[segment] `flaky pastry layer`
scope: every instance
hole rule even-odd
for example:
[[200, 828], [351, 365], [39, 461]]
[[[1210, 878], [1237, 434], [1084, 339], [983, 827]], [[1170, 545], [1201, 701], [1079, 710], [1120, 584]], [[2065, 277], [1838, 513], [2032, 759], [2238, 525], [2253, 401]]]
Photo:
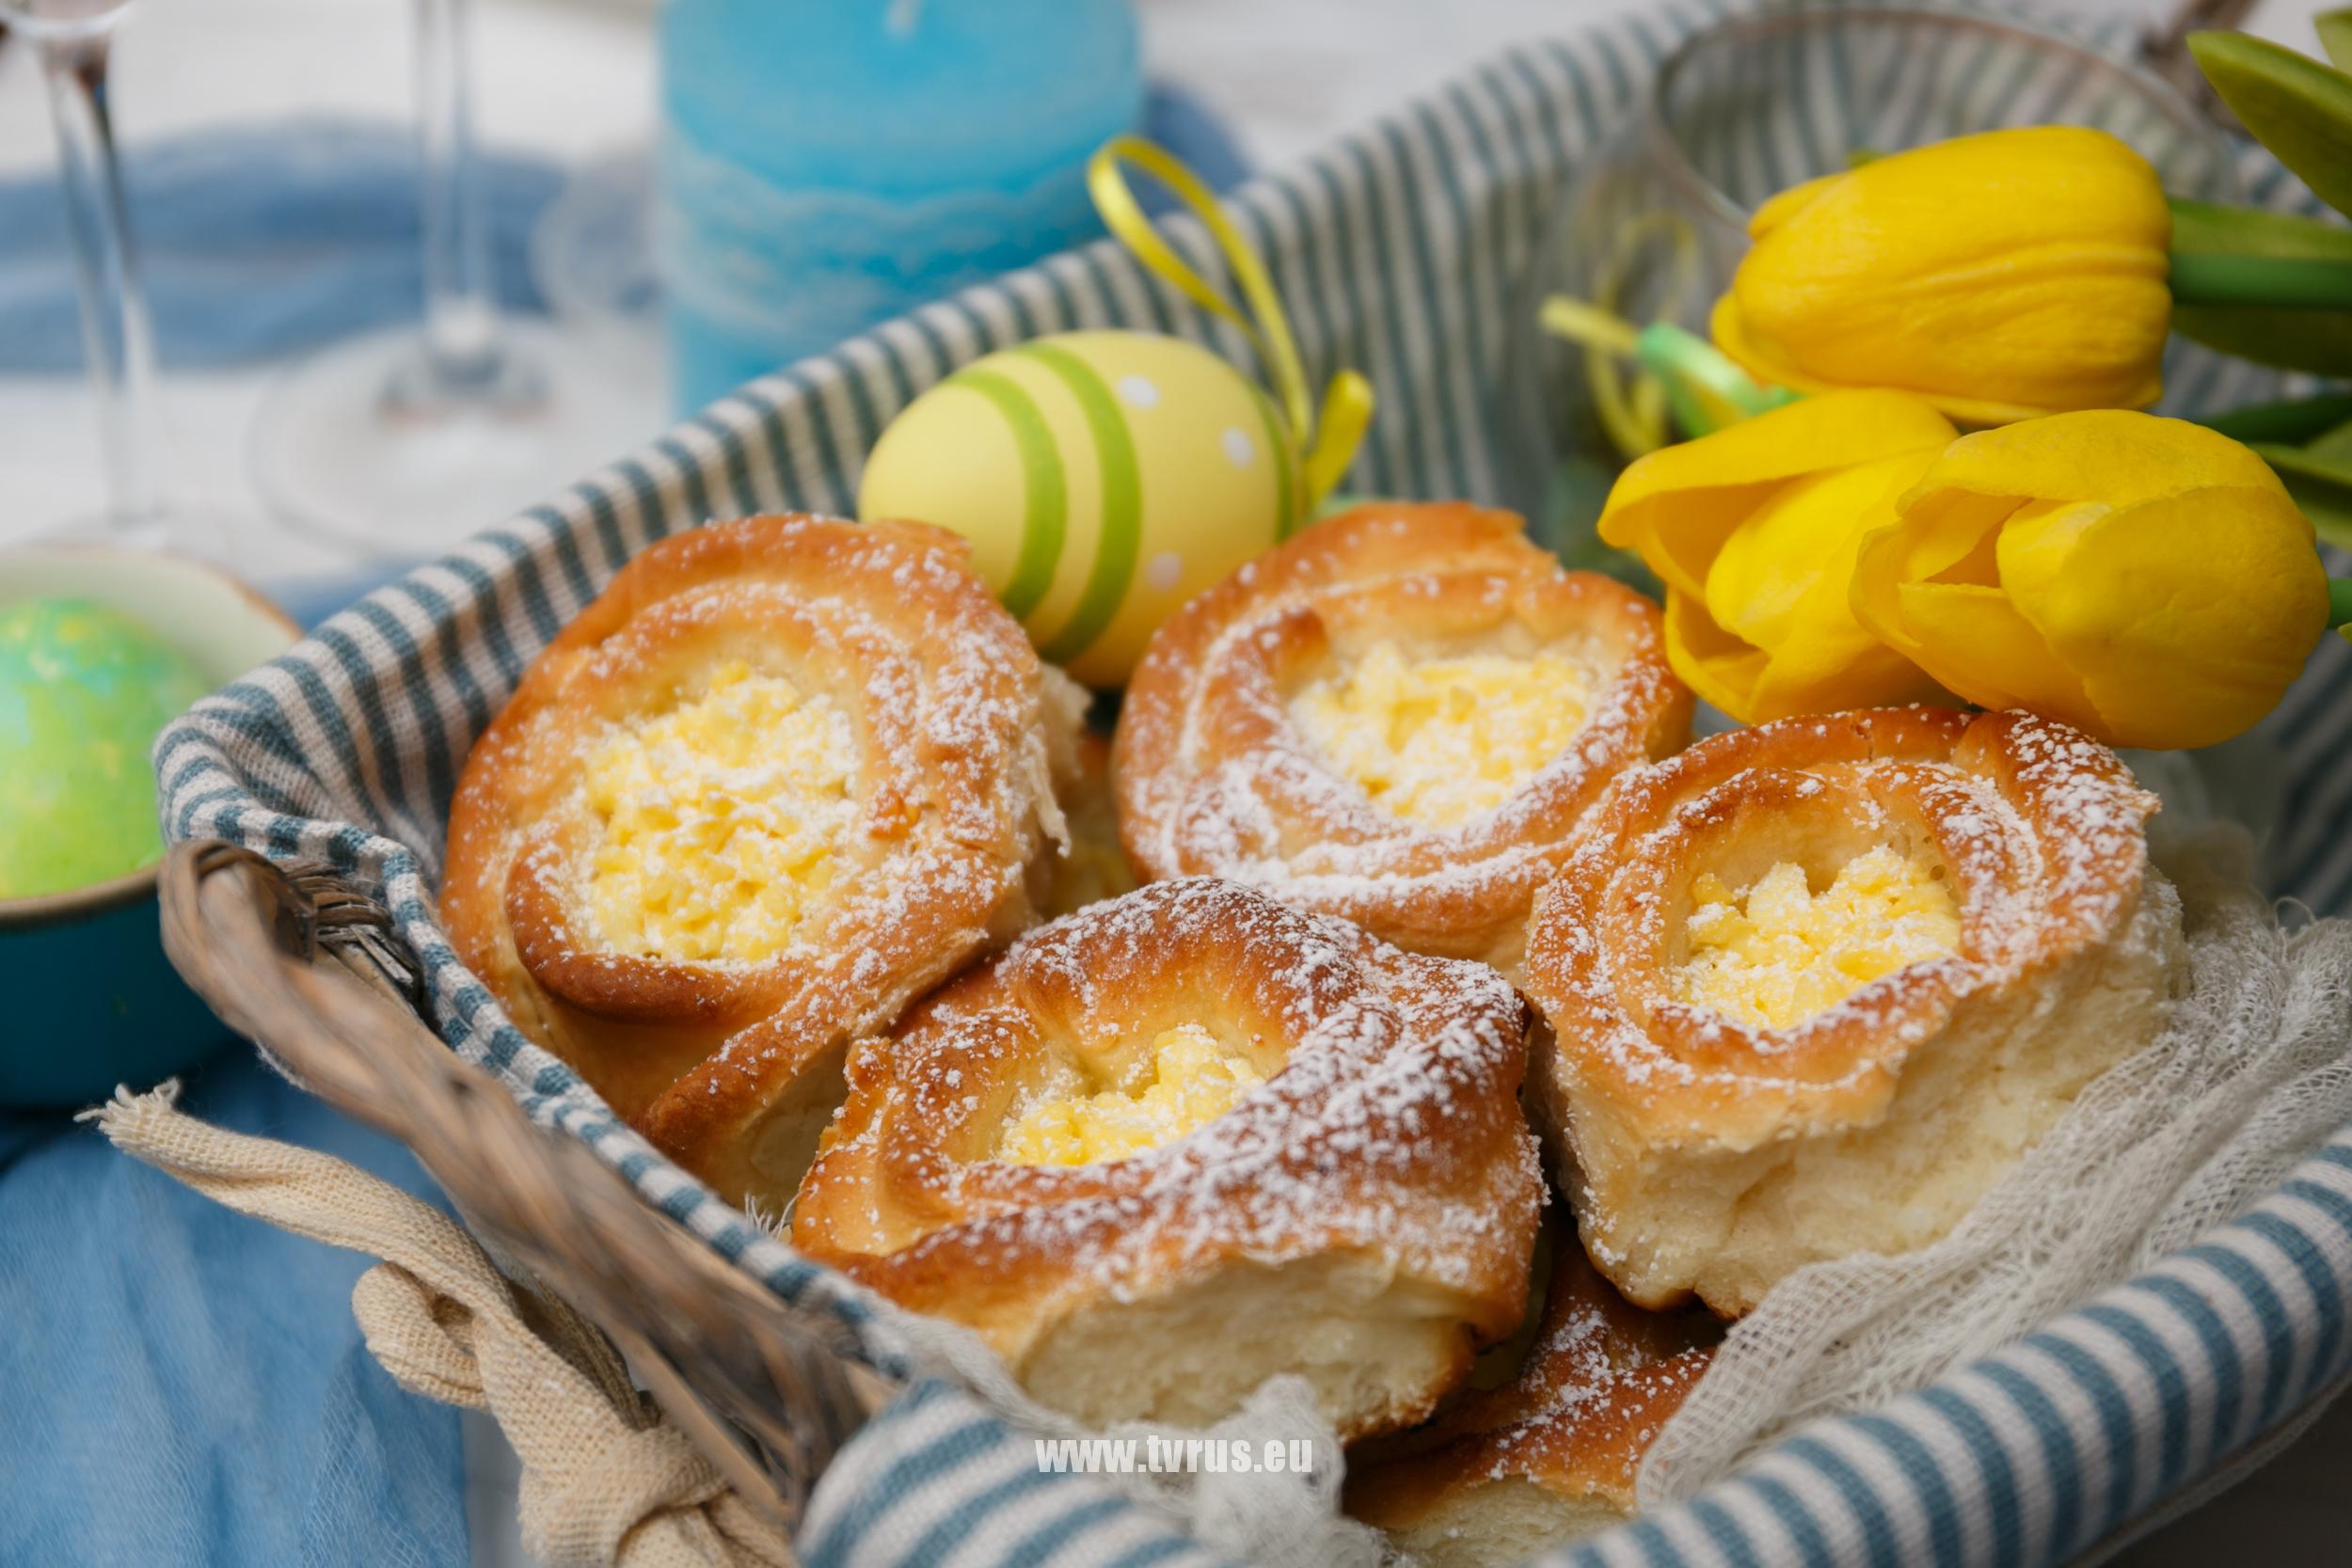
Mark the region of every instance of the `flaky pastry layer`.
[[[1862, 1251], [1897, 1253], [1937, 1240], [2050, 1126], [2095, 1074], [2153, 1038], [2168, 1015], [2180, 959], [2178, 899], [2148, 863], [2142, 822], [2156, 805], [2114, 753], [2062, 724], [2023, 714], [1904, 708], [1787, 721], [1714, 736], [1622, 781], [1590, 817], [1563, 873], [1537, 899], [1525, 985], [1550, 1027], [1532, 1057], [1532, 1100], [1596, 1263], [1635, 1303], [1664, 1307], [1695, 1293], [1724, 1315], [1743, 1313], [1779, 1278], [1804, 1263]], [[1688, 958], [1694, 881], [1746, 887], [1781, 864], [1801, 866], [1817, 889], [1881, 846], [1938, 866], [1960, 910], [1956, 950], [1899, 968], [1785, 1028], [1753, 1027], [1675, 996], [1674, 970]]]
[[[1600, 575], [1569, 571], [1525, 539], [1518, 517], [1464, 504], [1378, 503], [1322, 522], [1249, 563], [1183, 609], [1157, 632], [1126, 693], [1113, 751], [1122, 838], [1132, 862], [1147, 879], [1202, 874], [1242, 881], [1296, 908], [1342, 916], [1417, 953], [1484, 959], [1516, 975], [1532, 896], [1557, 865], [1577, 821], [1618, 771], [1676, 749], [1687, 737], [1692, 697], [1667, 666], [1655, 606]], [[1572, 660], [1588, 676], [1564, 696], [1582, 713], [1563, 749], [1509, 788], [1498, 804], [1457, 821], [1432, 822], [1387, 810], [1312, 743], [1290, 706], [1301, 689], [1398, 649], [1413, 657]]]
[[1456, 1399], [1427, 1426], [1359, 1447], [1350, 1453], [1343, 1504], [1349, 1513], [1381, 1528], [1426, 1568], [1504, 1568], [1634, 1516], [1638, 1470], [1652, 1443], [1710, 1364], [1721, 1331], [1704, 1313], [1659, 1314], [1631, 1307], [1596, 1272], [1570, 1236], [1556, 1248], [1535, 1334], [1518, 1372], [1499, 1386]]
[[[842, 1055], [850, 1038], [891, 1022], [910, 1001], [977, 954], [1030, 924], [1065, 832], [1048, 775], [1075, 752], [1079, 694], [1040, 661], [1019, 627], [962, 562], [962, 542], [920, 525], [847, 523], [790, 514], [713, 525], [660, 541], [631, 561], [544, 652], [470, 754], [453, 806], [442, 911], [456, 948], [526, 1033], [578, 1069], [615, 1110], [729, 1198], [784, 1207], [843, 1092]], [[617, 938], [599, 922], [592, 894], [599, 867], [612, 864], [613, 800], [591, 792], [602, 760], [628, 755], [627, 790], [646, 790], [648, 770], [681, 754], [674, 714], [719, 723], [701, 696], [714, 679], [823, 705], [829, 728], [721, 735], [737, 772], [720, 778], [711, 809], [739, 807], [748, 787], [809, 758], [761, 756], [760, 745], [830, 734], [845, 752], [816, 770], [847, 790], [817, 874], [796, 898], [792, 922], [747, 958], [720, 950], [692, 958]], [[624, 797], [632, 819], [695, 829], [691, 789], [674, 799]], [[720, 861], [661, 860], [658, 842], [641, 881], [705, 878]], [[658, 895], [709, 899], [708, 888], [674, 886]], [[730, 852], [724, 833], [710, 832], [714, 857]], [[658, 735], [658, 756], [634, 738]]]
[[[1153, 884], [1040, 928], [922, 1002], [892, 1035], [861, 1042], [850, 1061], [850, 1094], [794, 1208], [794, 1243], [906, 1307], [968, 1323], [994, 1345], [1035, 1396], [1089, 1420], [1214, 1421], [1277, 1372], [1306, 1376], [1343, 1434], [1386, 1430], [1417, 1419], [1465, 1372], [1475, 1346], [1507, 1334], [1519, 1319], [1542, 1183], [1516, 1095], [1524, 1065], [1525, 1004], [1491, 970], [1406, 954], [1340, 922], [1299, 914], [1233, 884], [1189, 878]], [[1136, 1084], [1155, 1038], [1187, 1026], [1204, 1031], [1265, 1080], [1191, 1134], [1126, 1159], [1076, 1166], [1014, 1164], [993, 1158], [1007, 1125], [1076, 1073], [1098, 1086]]]

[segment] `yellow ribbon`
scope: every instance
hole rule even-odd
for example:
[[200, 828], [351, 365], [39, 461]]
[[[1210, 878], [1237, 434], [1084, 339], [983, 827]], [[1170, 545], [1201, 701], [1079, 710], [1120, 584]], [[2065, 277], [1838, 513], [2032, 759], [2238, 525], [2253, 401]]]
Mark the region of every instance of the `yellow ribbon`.
[[[1142, 263], [1201, 307], [1238, 328], [1252, 345], [1271, 380], [1283, 420], [1298, 451], [1311, 509], [1336, 486], [1350, 466], [1373, 417], [1375, 397], [1368, 380], [1350, 370], [1330, 378], [1318, 414], [1280, 298], [1261, 259], [1223, 211], [1215, 194], [1180, 159], [1146, 138], [1123, 135], [1104, 144], [1089, 161], [1087, 184], [1105, 225]], [[1127, 182], [1121, 164], [1133, 164], [1166, 186], [1210, 230], [1248, 306], [1248, 315], [1180, 257], [1152, 226]]]
[[1551, 295], [1540, 306], [1539, 323], [1548, 332], [1583, 347], [1587, 353], [1586, 374], [1597, 416], [1612, 443], [1629, 462], [1668, 444], [1666, 399], [1662, 383], [1646, 373], [1633, 379], [1629, 394], [1614, 361], [1636, 358], [1640, 330], [1626, 319], [1589, 302]]
[[1663, 242], [1667, 261], [1653, 319], [1667, 320], [1678, 313], [1697, 280], [1697, 243], [1690, 226], [1676, 214], [1650, 213], [1619, 227], [1596, 266], [1591, 302], [1556, 297], [1545, 301], [1538, 319], [1545, 329], [1586, 349], [1585, 373], [1597, 418], [1620, 454], [1629, 461], [1669, 443], [1667, 389], [1655, 374], [1636, 373], [1629, 388], [1617, 361], [1637, 360], [1638, 327], [1618, 313], [1621, 298], [1632, 282], [1646, 247]]

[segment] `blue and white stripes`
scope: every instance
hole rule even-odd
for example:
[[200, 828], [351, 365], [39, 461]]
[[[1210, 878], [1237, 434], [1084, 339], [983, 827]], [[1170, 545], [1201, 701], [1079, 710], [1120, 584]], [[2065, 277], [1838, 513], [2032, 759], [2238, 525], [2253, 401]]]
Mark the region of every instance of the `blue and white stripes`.
[[807, 1568], [866, 1568], [869, 1565], [948, 1564], [1018, 1568], [1210, 1568], [1230, 1561], [1189, 1539], [1167, 1516], [1099, 1476], [1050, 1470], [1039, 1463], [1033, 1439], [1010, 1430], [971, 1393], [937, 1380], [924, 1380], [875, 1418], [864, 1437], [837, 1459], [802, 1529], [798, 1543]]
[[[164, 736], [157, 756], [171, 836], [223, 835], [281, 857], [317, 856], [381, 892], [422, 962], [436, 1022], [455, 1050], [497, 1071], [536, 1119], [592, 1144], [654, 1202], [787, 1297], [836, 1312], [876, 1368], [902, 1375], [904, 1358], [858, 1297], [723, 1204], [619, 1123], [568, 1069], [523, 1038], [452, 954], [432, 911], [444, 813], [465, 753], [533, 656], [645, 542], [706, 519], [787, 506], [848, 513], [862, 456], [899, 407], [981, 354], [1060, 327], [1128, 325], [1166, 330], [1239, 356], [1244, 346], [1107, 244], [1082, 250], [932, 307], [742, 389], [630, 457], [339, 616], [288, 656], [206, 703]], [[2344, 1375], [2352, 1360], [2352, 1129], [2250, 1215], [2017, 1346], [1873, 1415], [1821, 1422], [1694, 1502], [1563, 1555], [1581, 1568], [1931, 1563], [2034, 1568], [2072, 1559], [2207, 1472]], [[1507, 316], [1549, 202], [1576, 161], [1622, 119], [1664, 51], [1725, 0], [1692, 0], [1557, 43], [1531, 45], [1443, 87], [1293, 173], [1247, 187], [1235, 214], [1291, 304], [1311, 380], [1348, 363], [1374, 377], [1383, 404], [1349, 487], [1405, 495], [1491, 497], [1503, 467], [1486, 402], [1516, 325]], [[957, 1387], [923, 1381], [868, 1427], [822, 1483], [803, 1544], [813, 1563], [835, 1565], [1192, 1564], [1216, 1560], [1103, 1479], [1038, 1473], [1031, 1442]], [[2282, 887], [2324, 912], [2352, 906], [2352, 649], [2331, 637], [2269, 727], [2283, 761]], [[2292, 182], [2252, 153], [2244, 167], [2256, 198], [2294, 206]], [[1218, 264], [1197, 227], [1175, 224], [1172, 242], [1212, 277]]]
[[1744, 1473], [1677, 1508], [1557, 1558], [1574, 1568], [1732, 1568], [1732, 1564], [1831, 1563], [1899, 1568], [2064, 1563], [2127, 1532], [2130, 1524], [2352, 1373], [2346, 1295], [2352, 1289], [2352, 1132], [2334, 1139], [2252, 1213], [2014, 1345], [1875, 1414], [1819, 1421], [1776, 1447]]

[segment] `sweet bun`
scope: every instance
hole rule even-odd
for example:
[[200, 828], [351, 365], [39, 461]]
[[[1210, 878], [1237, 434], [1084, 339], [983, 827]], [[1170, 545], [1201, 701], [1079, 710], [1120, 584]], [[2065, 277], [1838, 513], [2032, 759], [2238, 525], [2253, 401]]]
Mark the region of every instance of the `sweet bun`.
[[1053, 757], [1075, 748], [1081, 694], [1047, 666], [961, 560], [961, 541], [916, 525], [859, 526], [795, 515], [713, 525], [660, 542], [633, 560], [538, 658], [469, 758], [453, 807], [442, 912], [457, 951], [529, 1036], [574, 1066], [622, 1116], [728, 1197], [782, 1209], [844, 1090], [841, 1061], [849, 1040], [890, 1022], [911, 999], [1034, 921], [1066, 832], [1049, 782]]
[[1248, 564], [1178, 611], [1155, 635], [1127, 692], [1113, 752], [1122, 837], [1136, 870], [1150, 879], [1205, 873], [1249, 884], [1295, 908], [1344, 917], [1413, 952], [1482, 959], [1516, 974], [1532, 897], [1560, 861], [1575, 824], [1618, 771], [1671, 752], [1686, 739], [1692, 699], [1666, 664], [1657, 608], [1628, 588], [1597, 574], [1568, 571], [1523, 537], [1519, 518], [1465, 504], [1379, 503], [1320, 523]]
[[1635, 1479], [1649, 1447], [1710, 1364], [1721, 1329], [1704, 1313], [1658, 1314], [1633, 1307], [1603, 1281], [1571, 1239], [1557, 1248], [1535, 1334], [1521, 1367], [1505, 1383], [1452, 1402], [1429, 1426], [1361, 1446], [1350, 1453], [1343, 1499], [1347, 1513], [1386, 1531], [1394, 1544], [1426, 1568], [1511, 1568], [1550, 1548], [1625, 1522], [1636, 1513]]
[[2148, 862], [2142, 822], [2156, 805], [2114, 753], [2064, 725], [2027, 715], [1906, 708], [1791, 720], [1717, 736], [1620, 783], [1589, 820], [1564, 872], [1536, 901], [1525, 983], [1550, 1025], [1533, 1055], [1531, 1099], [1597, 1264], [1636, 1304], [1665, 1307], [1693, 1293], [1725, 1316], [1748, 1311], [1776, 1280], [1809, 1262], [1866, 1252], [1895, 1254], [1937, 1241], [2045, 1132], [2091, 1078], [2151, 1040], [2167, 1020], [2182, 957], [2178, 897]]
[[1342, 923], [1301, 915], [1230, 883], [1181, 879], [1150, 886], [1043, 927], [928, 998], [889, 1036], [862, 1042], [850, 1060], [849, 1097], [793, 1209], [795, 1244], [906, 1307], [967, 1323], [998, 1351], [1033, 1397], [1097, 1426], [1137, 1418], [1200, 1425], [1226, 1416], [1268, 1376], [1301, 1375], [1343, 1436], [1365, 1434], [1418, 1421], [1465, 1373], [1475, 1351], [1519, 1323], [1541, 1192], [1540, 1167], [1516, 1099], [1525, 1057], [1525, 1003], [1488, 969], [1407, 955]]

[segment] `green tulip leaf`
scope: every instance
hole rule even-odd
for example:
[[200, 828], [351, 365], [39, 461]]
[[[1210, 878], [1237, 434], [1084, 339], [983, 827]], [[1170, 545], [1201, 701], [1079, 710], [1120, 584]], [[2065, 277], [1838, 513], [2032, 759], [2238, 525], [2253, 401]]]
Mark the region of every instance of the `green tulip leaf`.
[[2183, 335], [2223, 353], [2269, 366], [2333, 377], [2352, 377], [2352, 310], [2344, 312], [2243, 306], [2175, 307], [2171, 325]]
[[2185, 306], [2242, 306], [2328, 310], [2352, 307], [2352, 260], [2185, 251], [2176, 251], [2169, 257], [2169, 282], [2174, 303]]
[[2328, 392], [2301, 398], [2249, 405], [2200, 419], [2198, 422], [2244, 444], [2269, 443], [2300, 446], [2337, 431], [2339, 426], [2352, 426], [2352, 393]]
[[2348, 419], [2322, 435], [2305, 443], [2303, 449], [2307, 459], [2341, 467], [2352, 473], [2352, 419]]
[[2230, 409], [2227, 414], [2208, 414], [2196, 422], [2241, 443], [2275, 442], [2282, 447], [2302, 447], [2352, 420], [2352, 392], [2316, 392], [2311, 397], [2291, 397], [2283, 402], [2250, 402], [2242, 409]]
[[[2273, 366], [2332, 376], [2352, 376], [2352, 301], [2344, 311], [2244, 304], [2178, 305], [2172, 325], [2184, 335], [2227, 354]], [[2176, 256], [2236, 256], [2352, 262], [2352, 228], [2306, 216], [2175, 198], [2170, 204], [2173, 217], [2172, 248]]]
[[2187, 42], [2204, 76], [2250, 133], [2331, 208], [2352, 214], [2352, 75], [2269, 41], [2236, 32], [2203, 31], [2191, 34]]
[[2174, 198], [2169, 202], [2173, 225], [2170, 249], [2177, 254], [2236, 255], [2298, 260], [2352, 261], [2352, 229], [2341, 223], [2298, 214]]
[[2253, 450], [2270, 465], [2312, 524], [2322, 542], [2352, 551], [2352, 454], [2339, 459], [2316, 455], [2308, 448], [2258, 443]]
[[2314, 27], [2326, 54], [2338, 69], [2352, 72], [2352, 8], [2322, 13], [2314, 18]]

